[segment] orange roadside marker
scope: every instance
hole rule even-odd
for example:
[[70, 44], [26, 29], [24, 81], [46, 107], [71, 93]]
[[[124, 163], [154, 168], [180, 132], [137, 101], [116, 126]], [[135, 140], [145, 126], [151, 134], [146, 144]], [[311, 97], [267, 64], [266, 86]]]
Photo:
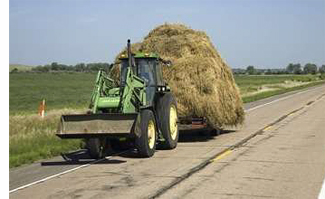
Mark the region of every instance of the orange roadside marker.
[[39, 114], [43, 119], [45, 115], [45, 99], [44, 99], [40, 102], [39, 110]]

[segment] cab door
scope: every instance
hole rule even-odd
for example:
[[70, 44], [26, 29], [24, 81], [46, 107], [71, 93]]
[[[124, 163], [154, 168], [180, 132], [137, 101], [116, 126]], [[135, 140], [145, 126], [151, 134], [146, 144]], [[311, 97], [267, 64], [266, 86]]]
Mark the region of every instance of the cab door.
[[144, 58], [142, 59], [138, 59], [136, 60], [137, 66], [137, 76], [144, 80], [144, 81], [146, 85], [146, 97], [147, 105], [152, 106], [156, 90], [157, 84], [157, 75], [155, 71], [155, 63], [156, 63], [155, 59], [152, 59]]

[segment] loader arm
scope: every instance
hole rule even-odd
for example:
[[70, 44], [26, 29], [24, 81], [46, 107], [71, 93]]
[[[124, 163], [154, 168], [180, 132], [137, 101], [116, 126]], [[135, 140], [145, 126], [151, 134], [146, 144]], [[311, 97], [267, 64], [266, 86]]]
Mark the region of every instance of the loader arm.
[[127, 113], [138, 112], [140, 106], [145, 106], [146, 104], [146, 100], [145, 85], [144, 81], [140, 78], [133, 74], [133, 73], [129, 66], [127, 70], [126, 77], [125, 85], [126, 86], [122, 87], [122, 94], [120, 103], [121, 105], [121, 109], [123, 113]]
[[91, 97], [89, 108], [92, 109], [92, 112], [95, 113], [97, 112], [99, 98], [104, 95], [108, 95], [108, 91], [113, 88], [114, 88], [114, 80], [108, 77], [106, 73], [102, 70], [99, 70], [99, 71], [96, 78], [95, 84]]

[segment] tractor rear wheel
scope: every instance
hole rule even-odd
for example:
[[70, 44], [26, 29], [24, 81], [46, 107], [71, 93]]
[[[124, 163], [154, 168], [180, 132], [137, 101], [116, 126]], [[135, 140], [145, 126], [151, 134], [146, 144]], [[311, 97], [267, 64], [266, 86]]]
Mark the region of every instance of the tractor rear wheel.
[[103, 158], [105, 154], [106, 142], [106, 140], [105, 139], [95, 138], [90, 138], [86, 140], [86, 149], [88, 149], [88, 152], [91, 158], [98, 159]]
[[177, 105], [176, 101], [172, 94], [173, 93], [167, 93], [164, 95], [159, 99], [157, 104], [158, 124], [161, 130], [164, 141], [163, 141], [158, 145], [163, 149], [171, 149], [176, 148], [179, 137], [178, 123]]
[[139, 154], [142, 157], [150, 157], [154, 155], [156, 147], [157, 133], [156, 129], [157, 129], [154, 115], [152, 111], [147, 109], [141, 111], [140, 114], [137, 119], [134, 130], [136, 135], [135, 144]]

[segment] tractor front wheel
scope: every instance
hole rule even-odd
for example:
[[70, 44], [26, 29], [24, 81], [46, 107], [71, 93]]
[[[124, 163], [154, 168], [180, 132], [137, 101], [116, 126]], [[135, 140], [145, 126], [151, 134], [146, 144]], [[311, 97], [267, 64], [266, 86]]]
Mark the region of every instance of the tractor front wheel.
[[88, 152], [91, 158], [98, 159], [103, 158], [105, 154], [106, 143], [106, 139], [94, 138], [90, 138], [86, 140], [86, 149], [88, 149]]
[[157, 129], [154, 115], [152, 111], [147, 109], [141, 111], [139, 116], [138, 117], [135, 125], [135, 129], [134, 129], [136, 137], [135, 142], [136, 147], [138, 150], [139, 155], [142, 157], [150, 157], [154, 155], [156, 147], [157, 134], [156, 129]]

